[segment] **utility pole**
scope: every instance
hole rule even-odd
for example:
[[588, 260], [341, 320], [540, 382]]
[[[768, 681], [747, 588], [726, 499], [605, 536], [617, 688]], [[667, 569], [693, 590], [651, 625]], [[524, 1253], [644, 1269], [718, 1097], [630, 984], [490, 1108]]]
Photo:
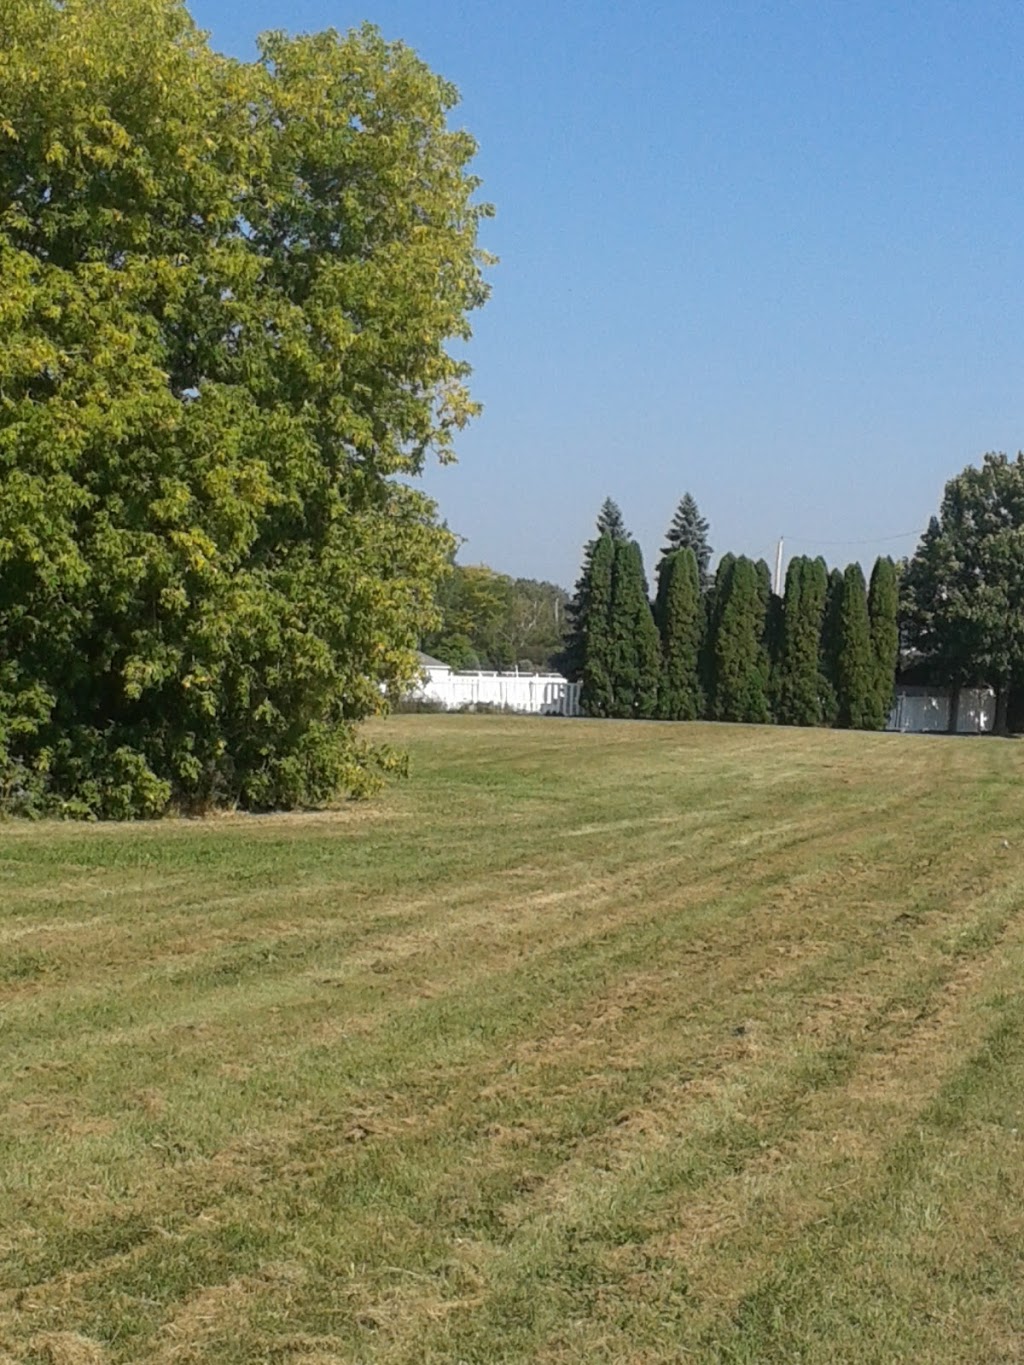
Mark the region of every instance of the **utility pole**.
[[782, 574], [784, 538], [780, 537], [777, 544], [775, 568], [775, 577], [774, 590], [777, 595], [781, 596], [783, 592], [783, 579]]

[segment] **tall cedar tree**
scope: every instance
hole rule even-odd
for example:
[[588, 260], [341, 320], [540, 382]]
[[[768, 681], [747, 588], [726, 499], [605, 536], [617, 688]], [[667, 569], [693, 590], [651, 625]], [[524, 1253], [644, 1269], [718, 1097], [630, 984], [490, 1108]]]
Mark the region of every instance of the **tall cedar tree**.
[[158, 815], [168, 807], [237, 804], [248, 809], [320, 804], [367, 785], [390, 760], [359, 737], [357, 726], [416, 676], [415, 647], [452, 545], [426, 496], [410, 484], [432, 451], [450, 459], [456, 433], [474, 413], [461, 352], [471, 311], [485, 300], [473, 139], [447, 121], [457, 93], [402, 44], [385, 42], [376, 30], [262, 36], [252, 62], [217, 55], [178, 0], [19, 0], [3, 6], [0, 70], [0, 549], [0, 786], [25, 808], [103, 817]]
[[871, 574], [868, 602], [873, 671], [873, 684], [868, 728], [884, 729], [893, 704], [895, 675], [899, 650], [899, 589], [897, 572], [892, 560], [887, 557], [879, 557], [876, 561]]
[[662, 665], [658, 699], [658, 717], [667, 720], [694, 720], [700, 715], [703, 707], [699, 678], [699, 661], [704, 621], [703, 604], [701, 600], [697, 560], [692, 549], [688, 547], [668, 554], [661, 562], [659, 573], [657, 622], [661, 637]]
[[607, 497], [599, 510], [596, 526], [596, 536], [585, 545], [580, 575], [576, 583], [573, 596], [566, 607], [566, 630], [564, 650], [560, 660], [562, 670], [570, 681], [582, 680], [588, 628], [590, 601], [590, 578], [593, 555], [601, 537], [606, 535], [614, 542], [626, 542], [629, 537], [620, 508], [614, 500]]
[[782, 600], [773, 591], [771, 570], [765, 559], [759, 559], [755, 566], [757, 574], [762, 611], [761, 646], [761, 668], [765, 682], [765, 695], [768, 705], [769, 719], [774, 720], [774, 703], [777, 687], [776, 672], [781, 643]]
[[827, 583], [823, 562], [797, 557], [790, 561], [787, 572], [783, 614], [783, 641], [779, 675], [777, 719], [781, 724], [807, 726], [820, 724], [822, 717], [819, 656]]
[[729, 551], [721, 556], [714, 576], [704, 596], [704, 627], [700, 658], [700, 678], [704, 701], [704, 714], [709, 718], [715, 718], [715, 660], [714, 653], [722, 605], [726, 599], [729, 584], [737, 558]]
[[611, 685], [614, 702], [614, 714], [622, 718], [651, 718], [656, 712], [661, 659], [660, 643], [649, 600], [640, 547], [635, 541], [619, 542], [615, 546], [615, 553], [610, 621], [611, 645]]
[[766, 607], [762, 578], [756, 564], [745, 557], [738, 557], [730, 568], [721, 600], [716, 601], [716, 622], [712, 651], [714, 674], [714, 693], [713, 714], [716, 719], [749, 723], [768, 723], [771, 718], [768, 696], [767, 658], [763, 643]]
[[701, 515], [695, 500], [688, 491], [683, 496], [678, 505], [666, 535], [666, 543], [662, 550], [662, 560], [677, 550], [688, 548], [694, 552], [698, 570], [700, 591], [705, 593], [710, 583], [709, 567], [712, 551], [708, 539], [709, 523]]
[[841, 727], [856, 729], [873, 728], [873, 700], [876, 678], [872, 655], [866, 588], [863, 572], [859, 564], [853, 563], [845, 569], [839, 616], [839, 646], [837, 664], [837, 683], [838, 723]]
[[844, 576], [842, 570], [835, 568], [827, 575], [825, 608], [822, 625], [820, 660], [820, 687], [822, 718], [824, 724], [830, 726], [837, 725], [839, 710], [839, 659], [842, 636], [841, 616], [844, 590]]
[[587, 573], [587, 629], [582, 641], [581, 708], [585, 715], [600, 718], [615, 715], [615, 699], [613, 686], [614, 654], [611, 621], [616, 544], [610, 534], [602, 534], [593, 542]]

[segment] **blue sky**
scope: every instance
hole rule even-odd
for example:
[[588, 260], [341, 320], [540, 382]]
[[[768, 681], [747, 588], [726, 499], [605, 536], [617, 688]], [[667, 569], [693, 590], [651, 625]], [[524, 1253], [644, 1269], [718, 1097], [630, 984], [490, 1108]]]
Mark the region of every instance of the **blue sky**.
[[924, 527], [947, 478], [988, 450], [1024, 447], [1024, 6], [999, 0], [809, 0], [680, 2], [363, 0], [359, 3], [193, 0], [192, 12], [219, 49], [248, 56], [261, 29], [347, 28], [365, 19], [408, 43], [462, 91], [454, 118], [480, 141], [477, 170], [498, 215], [483, 227], [482, 243], [501, 258], [469, 352], [485, 413], [460, 440], [458, 466], [430, 471], [425, 481], [451, 526], [467, 538], [461, 559], [571, 585], [598, 506], [611, 493], [643, 546], [650, 570], [679, 495], [691, 489], [710, 522], [714, 549], [771, 557], [780, 534], [792, 553], [824, 553], [831, 563], [911, 551], [915, 538], [888, 539]]

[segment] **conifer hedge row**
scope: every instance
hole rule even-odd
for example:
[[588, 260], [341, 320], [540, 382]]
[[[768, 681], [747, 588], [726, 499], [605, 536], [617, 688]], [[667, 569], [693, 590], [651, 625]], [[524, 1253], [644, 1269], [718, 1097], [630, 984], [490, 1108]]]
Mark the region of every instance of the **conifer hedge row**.
[[581, 706], [586, 716], [678, 720], [708, 719], [761, 724], [826, 725], [873, 730], [884, 728], [892, 703], [898, 648], [898, 586], [895, 566], [887, 557], [876, 560], [868, 588], [860, 564], [830, 571], [822, 558], [797, 557], [789, 562], [783, 598], [772, 593], [769, 566], [743, 556], [723, 555], [714, 574], [708, 572], [707, 526], [688, 493], [675, 516], [658, 566], [655, 600], [650, 602], [640, 547], [628, 534], [619, 507], [608, 498], [600, 511], [595, 538], [585, 547], [583, 567], [572, 604], [566, 654], [569, 676], [582, 682]]

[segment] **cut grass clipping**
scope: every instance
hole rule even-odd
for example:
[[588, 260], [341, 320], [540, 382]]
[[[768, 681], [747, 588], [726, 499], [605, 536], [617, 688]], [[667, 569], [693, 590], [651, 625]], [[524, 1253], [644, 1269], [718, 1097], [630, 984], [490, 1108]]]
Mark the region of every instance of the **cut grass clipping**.
[[768, 729], [413, 716], [379, 727], [411, 752], [412, 777], [374, 804], [327, 815], [114, 827], [0, 826], [0, 1359], [23, 1362], [300, 1362], [1017, 1361], [1024, 1358], [1024, 843], [1021, 748], [1006, 742]]

